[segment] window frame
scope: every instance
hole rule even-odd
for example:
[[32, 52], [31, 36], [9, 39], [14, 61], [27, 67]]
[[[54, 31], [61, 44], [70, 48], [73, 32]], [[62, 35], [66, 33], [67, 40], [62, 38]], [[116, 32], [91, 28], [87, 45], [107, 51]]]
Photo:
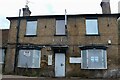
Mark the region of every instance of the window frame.
[[[99, 29], [99, 23], [98, 18], [94, 17], [90, 18], [92, 17], [87, 17], [85, 20], [86, 31], [85, 35], [88, 36], [100, 36]], [[87, 20], [97, 20], [97, 33], [87, 33]]]
[[[66, 36], [66, 30], [65, 23], [65, 19], [61, 18], [58, 18], [55, 20], [55, 35], [53, 36]], [[56, 21], [60, 21], [58, 20], [63, 20], [64, 24], [64, 34], [58, 33], [57, 30], [57, 22]]]
[[[18, 63], [17, 63], [17, 66], [18, 68], [34, 68], [35, 69], [35, 68], [41, 68], [41, 50], [40, 49], [34, 49], [34, 48], [21, 48], [21, 49], [19, 49], [19, 54], [18, 54]], [[37, 51], [39, 51], [39, 57], [38, 57], [39, 58], [39, 62], [38, 62], [39, 64], [38, 64], [39, 66], [38, 67], [33, 67], [33, 64], [30, 66], [29, 67], [26, 66], [23, 66], [19, 64], [19, 54], [20, 54], [20, 50], [32, 50], [32, 53], [31, 53], [32, 54], [32, 60], [31, 60], [32, 62], [31, 63], [33, 63], [33, 59], [35, 59], [35, 58], [33, 58], [34, 55], [33, 54], [35, 54], [35, 53], [33, 53], [33, 52], [37, 50]], [[35, 50], [33, 51], [33, 50]]]
[[81, 50], [81, 61], [82, 59], [81, 64], [81, 69], [95, 69], [93, 70], [98, 69], [107, 69], [107, 51], [104, 49], [96, 49], [96, 48], [92, 49], [85, 49], [87, 57], [86, 61], [87, 59], [87, 63], [86, 63], [88, 67], [88, 54], [91, 54], [87, 52], [89, 51], [87, 50], [94, 50], [94, 49], [96, 50], [102, 50], [102, 53], [100, 53], [103, 57], [103, 51], [105, 51], [105, 53], [104, 56], [105, 54], [104, 59], [105, 57], [104, 63], [105, 67], [103, 68], [94, 68], [96, 67], [91, 68], [87, 67], [89, 68], [85, 68], [83, 65], [83, 58], [84, 60], [83, 55], [83, 50]]
[[[24, 37], [37, 37], [37, 33], [38, 23], [37, 19], [30, 19], [26, 20], [26, 28]], [[36, 30], [35, 29], [35, 34], [30, 34], [32, 33], [27, 32], [28, 26], [28, 22], [36, 22], [35, 26], [34, 26]], [[28, 35], [28, 33], [29, 33], [29, 34]]]

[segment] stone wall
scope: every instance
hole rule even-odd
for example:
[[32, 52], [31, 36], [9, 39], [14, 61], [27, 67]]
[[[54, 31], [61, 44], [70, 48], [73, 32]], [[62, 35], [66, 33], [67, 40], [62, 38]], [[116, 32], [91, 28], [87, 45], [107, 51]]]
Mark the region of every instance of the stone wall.
[[[69, 46], [66, 53], [66, 77], [73, 77], [92, 78], [100, 78], [104, 77], [105, 78], [112, 77], [116, 78], [117, 73], [120, 66], [119, 62], [118, 41], [118, 30], [117, 21], [116, 23], [117, 18], [115, 17], [98, 17], [98, 24], [100, 36], [88, 36], [86, 35], [85, 18], [87, 17], [74, 16], [70, 16], [69, 18], [68, 16], [67, 32], [67, 36], [55, 36], [55, 18], [45, 18], [47, 17], [37, 19], [38, 23], [37, 28], [37, 37], [26, 37], [24, 36], [26, 31], [26, 20], [24, 19], [21, 20], [20, 27], [19, 39], [19, 43], [24, 44], [29, 44], [40, 45], [45, 46], [45, 47], [41, 49], [42, 53], [41, 63], [41, 67], [39, 70], [39, 76], [50, 76], [54, 77], [54, 70], [55, 64], [54, 57], [55, 59], [54, 51], [51, 50], [51, 45], [67, 45]], [[92, 70], [86, 69], [88, 70], [82, 69], [81, 68], [81, 64], [70, 64], [69, 61], [69, 57], [81, 57], [81, 51], [78, 46], [88, 45], [92, 45], [90, 44], [104, 45], [108, 47], [107, 50], [107, 69], [99, 70]], [[8, 47], [6, 62], [6, 71], [12, 71], [14, 67], [13, 64], [14, 64], [15, 48], [11, 49], [12, 48]], [[17, 20], [11, 20], [11, 26], [9, 36], [9, 43], [15, 43], [16, 41], [16, 32]], [[53, 56], [53, 62], [52, 66], [48, 66], [47, 63], [47, 58], [49, 54], [52, 54]], [[108, 44], [108, 40], [111, 40], [112, 44]], [[20, 69], [18, 69], [18, 72], [22, 70]], [[13, 45], [8, 45], [11, 46]], [[37, 69], [36, 71], [38, 71]], [[33, 72], [33, 69], [32, 70]]]

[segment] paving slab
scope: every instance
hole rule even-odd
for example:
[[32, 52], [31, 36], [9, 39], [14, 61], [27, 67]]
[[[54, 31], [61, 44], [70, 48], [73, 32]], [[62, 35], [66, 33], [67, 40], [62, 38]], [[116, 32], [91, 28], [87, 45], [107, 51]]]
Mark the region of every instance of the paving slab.
[[82, 79], [79, 77], [71, 77], [59, 78], [45, 77], [29, 77], [25, 76], [11, 75], [3, 75], [2, 78], [2, 80], [120, 80], [120, 77], [119, 79], [115, 78], [117, 79]]

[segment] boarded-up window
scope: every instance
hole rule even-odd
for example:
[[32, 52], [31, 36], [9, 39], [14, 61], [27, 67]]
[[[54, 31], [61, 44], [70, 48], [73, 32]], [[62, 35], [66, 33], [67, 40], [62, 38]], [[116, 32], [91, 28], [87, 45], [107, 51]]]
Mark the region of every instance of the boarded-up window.
[[82, 53], [82, 69], [106, 69], [107, 67], [107, 62], [106, 58], [107, 60], [106, 55], [106, 50], [98, 49], [90, 49], [86, 50], [83, 50]]
[[37, 21], [27, 21], [26, 34], [27, 35], [36, 35], [37, 31], [36, 33], [37, 29]]
[[40, 50], [21, 50], [19, 51], [18, 62], [18, 67], [29, 68], [40, 68], [41, 52]]
[[56, 20], [56, 35], [65, 35], [65, 20]]
[[5, 53], [5, 49], [0, 49], [0, 63], [4, 64], [2, 63], [4, 63]]

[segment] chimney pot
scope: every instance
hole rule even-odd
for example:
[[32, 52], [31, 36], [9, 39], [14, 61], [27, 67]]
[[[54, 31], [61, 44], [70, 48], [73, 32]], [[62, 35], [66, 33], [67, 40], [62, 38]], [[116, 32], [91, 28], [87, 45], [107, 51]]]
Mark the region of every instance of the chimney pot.
[[102, 2], [110, 2], [110, 0], [102, 0]]

